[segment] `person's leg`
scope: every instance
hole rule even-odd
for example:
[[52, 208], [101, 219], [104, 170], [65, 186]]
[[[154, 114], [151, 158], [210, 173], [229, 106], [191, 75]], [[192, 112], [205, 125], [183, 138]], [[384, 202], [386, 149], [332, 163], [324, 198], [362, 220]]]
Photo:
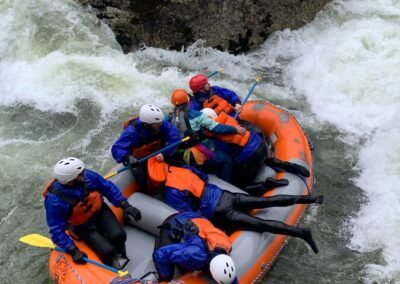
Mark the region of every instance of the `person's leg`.
[[292, 205], [297, 204], [308, 204], [317, 203], [321, 204], [323, 201], [323, 195], [277, 195], [269, 197], [258, 197], [239, 193], [235, 193], [235, 209], [245, 211], [258, 208], [279, 207], [283, 207]]
[[116, 253], [116, 248], [101, 234], [97, 230], [94, 225], [90, 227], [84, 226], [78, 226], [73, 228], [73, 233], [77, 235], [79, 239], [85, 242], [99, 257], [102, 261], [104, 263], [111, 266], [114, 257]]
[[232, 169], [233, 163], [232, 158], [227, 154], [221, 151], [215, 150], [213, 159], [209, 160], [207, 160], [202, 168], [203, 169], [207, 172], [215, 173], [218, 177], [228, 182], [230, 181], [232, 173]]
[[265, 143], [261, 141], [252, 156], [246, 161], [240, 164], [235, 172], [235, 184], [242, 188], [252, 183], [254, 180], [261, 166], [262, 166], [267, 155], [267, 149]]
[[300, 228], [288, 225], [282, 222], [273, 220], [266, 220], [241, 212], [233, 210], [226, 215], [228, 220], [234, 223], [234, 225], [237, 229], [253, 231], [260, 232], [270, 232], [268, 233], [287, 235], [303, 239], [305, 241], [308, 243], [315, 253], [318, 253], [318, 249], [312, 236], [310, 229], [306, 228]]
[[116, 218], [116, 217], [108, 206], [104, 203], [100, 210], [97, 214], [95, 223], [100, 233], [109, 240], [109, 242], [113, 244], [119, 253], [124, 257], [126, 257], [125, 243], [127, 238], [126, 233], [121, 225]]

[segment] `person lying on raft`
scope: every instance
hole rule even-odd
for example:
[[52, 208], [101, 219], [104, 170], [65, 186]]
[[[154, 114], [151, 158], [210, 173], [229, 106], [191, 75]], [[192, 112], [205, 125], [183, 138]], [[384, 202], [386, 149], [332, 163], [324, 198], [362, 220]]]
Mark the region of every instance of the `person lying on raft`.
[[233, 116], [237, 113], [240, 113], [242, 109], [241, 101], [237, 94], [231, 90], [215, 86], [210, 86], [208, 79], [208, 77], [202, 74], [198, 74], [190, 79], [189, 84], [190, 88], [193, 92], [193, 96], [191, 97], [190, 102], [189, 108], [195, 110], [199, 111], [204, 108], [211, 108], [215, 110], [218, 114], [222, 111], [229, 114], [229, 115]]
[[[145, 191], [146, 187], [146, 164], [136, 165], [137, 160], [146, 156], [160, 149], [166, 145], [180, 141], [179, 131], [175, 126], [164, 120], [164, 115], [161, 109], [151, 104], [147, 104], [142, 106], [139, 112], [139, 117], [134, 117], [127, 120], [123, 125], [124, 129], [121, 135], [112, 146], [111, 150], [113, 158], [119, 163], [123, 163], [126, 165], [131, 164], [135, 178], [141, 190]], [[162, 160], [166, 157], [171, 157], [177, 148], [172, 148], [156, 156], [158, 160]]]
[[[252, 131], [247, 131], [245, 135], [229, 134], [231, 135], [221, 135], [213, 133], [207, 133], [207, 136], [211, 137], [221, 142], [219, 143], [220, 149], [222, 149], [232, 156], [237, 167], [235, 167], [233, 183], [239, 187], [251, 193], [251, 191], [246, 190], [246, 186], [250, 185], [255, 178], [260, 168], [263, 164], [268, 154], [267, 147], [262, 138], [256, 133]], [[212, 108], [205, 108], [200, 111], [218, 123], [236, 126], [240, 124], [235, 118], [228, 115], [224, 112], [216, 113]], [[285, 186], [289, 183], [287, 179], [276, 180], [272, 178], [268, 178], [262, 186], [263, 188], [270, 187]]]
[[43, 192], [47, 223], [50, 229], [51, 238], [55, 244], [70, 254], [74, 262], [80, 264], [87, 263], [83, 258], [88, 256], [79, 249], [65, 231], [69, 229], [95, 251], [104, 263], [119, 269], [126, 265], [129, 260], [126, 254], [125, 243], [127, 235], [111, 210], [103, 200], [104, 195], [114, 206], [122, 208], [127, 223], [131, 224], [141, 219], [141, 212], [136, 208], [131, 206], [123, 196], [118, 188], [111, 182], [94, 172], [85, 168], [85, 164], [77, 158], [69, 157], [61, 160], [55, 165], [53, 171], [55, 179], [49, 182]]
[[238, 283], [235, 265], [229, 254], [232, 248], [232, 244], [228, 237], [225, 233], [213, 226], [211, 222], [197, 213], [193, 212], [183, 212], [173, 214], [167, 218], [160, 227], [159, 235], [156, 241], [155, 249], [153, 253], [153, 260], [159, 277], [159, 281], [171, 281], [174, 277], [175, 264], [185, 271], [194, 271], [198, 270], [210, 273], [215, 281], [222, 284]]
[[220, 124], [211, 119], [206, 115], [201, 112], [194, 110], [188, 108], [189, 102], [189, 95], [184, 89], [178, 89], [173, 91], [171, 98], [171, 103], [175, 106], [173, 112], [168, 115], [167, 120], [173, 125], [177, 127], [180, 133], [181, 137], [190, 136], [191, 140], [182, 144], [178, 147], [185, 150], [177, 151], [186, 164], [194, 166], [206, 172], [214, 173], [220, 178], [226, 181], [230, 181], [232, 169], [232, 159], [229, 155], [222, 151], [213, 151], [213, 145], [211, 141], [201, 143], [202, 141], [201, 133], [204, 128], [212, 133], [221, 135], [230, 134], [236, 134], [240, 136], [246, 135], [246, 129], [238, 125], [235, 126]]
[[288, 225], [282, 222], [271, 220], [264, 220], [246, 213], [250, 210], [258, 208], [278, 207], [300, 204], [323, 203], [323, 195], [277, 195], [269, 197], [258, 197], [240, 193], [232, 193], [222, 189], [215, 185], [208, 182], [208, 176], [197, 169], [189, 166], [183, 167], [177, 167], [168, 165], [167, 163], [158, 161], [154, 159], [148, 159], [148, 166], [149, 181], [156, 187], [163, 188], [164, 194], [164, 201], [169, 205], [179, 211], [197, 211], [203, 216], [213, 221], [218, 221], [225, 220], [238, 229], [287, 235], [303, 239], [309, 244], [315, 253], [318, 253], [318, 249], [312, 237], [311, 230], [306, 228], [300, 228]]

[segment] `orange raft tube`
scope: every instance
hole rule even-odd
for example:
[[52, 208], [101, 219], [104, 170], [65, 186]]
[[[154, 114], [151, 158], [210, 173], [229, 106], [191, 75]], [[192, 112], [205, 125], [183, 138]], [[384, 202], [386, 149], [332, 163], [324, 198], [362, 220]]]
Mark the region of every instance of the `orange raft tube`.
[[[122, 190], [124, 196], [129, 197], [128, 201], [142, 211], [142, 220], [145, 224], [144, 228], [125, 227], [128, 235], [127, 246], [128, 256], [133, 260], [127, 268], [133, 278], [120, 278], [117, 274], [91, 264], [81, 265], [73, 263], [72, 258], [67, 254], [54, 251], [50, 251], [49, 266], [50, 277], [57, 283], [113, 283], [157, 283], [151, 258], [157, 227], [168, 216], [175, 211], [157, 200], [139, 193], [133, 194], [136, 190], [136, 185], [130, 171], [125, 171], [110, 179]], [[285, 172], [277, 172], [266, 166], [259, 174], [263, 180], [267, 175], [278, 179], [285, 178], [289, 180], [289, 185], [267, 191], [263, 196], [269, 196], [279, 194], [308, 194], [313, 184], [313, 163], [312, 148], [305, 134], [292, 114], [288, 111], [264, 101], [250, 101], [244, 107], [239, 119], [249, 122], [260, 129], [270, 141], [271, 155], [281, 160], [299, 164], [308, 168], [311, 174], [308, 178]], [[235, 262], [240, 283], [256, 283], [264, 276], [286, 243], [288, 236], [242, 231], [238, 231], [229, 236], [233, 243], [233, 249], [231, 255]], [[273, 219], [294, 225], [298, 223], [307, 205], [298, 204], [293, 206], [256, 210], [252, 213], [263, 219]], [[209, 277], [197, 272], [191, 272], [179, 276], [176, 280], [189, 284], [214, 283]], [[92, 259], [97, 261], [101, 261], [92, 250], [82, 242], [75, 241], [76, 245]], [[228, 184], [215, 178], [210, 181], [221, 186], [225, 189], [235, 191], [241, 191], [233, 186], [227, 188]], [[122, 221], [122, 213], [120, 209], [112, 208], [120, 221]]]

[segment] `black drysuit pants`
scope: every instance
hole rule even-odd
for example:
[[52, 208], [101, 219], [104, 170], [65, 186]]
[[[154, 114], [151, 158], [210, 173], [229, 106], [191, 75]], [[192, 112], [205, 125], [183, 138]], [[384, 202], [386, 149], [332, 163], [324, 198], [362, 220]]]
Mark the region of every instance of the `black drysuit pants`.
[[111, 266], [113, 258], [114, 258], [117, 252], [124, 256], [126, 255], [125, 248], [125, 244], [127, 237], [126, 233], [109, 207], [103, 202], [101, 209], [86, 223], [72, 228], [72, 232], [76, 234], [79, 238], [89, 245], [102, 260], [106, 264]]

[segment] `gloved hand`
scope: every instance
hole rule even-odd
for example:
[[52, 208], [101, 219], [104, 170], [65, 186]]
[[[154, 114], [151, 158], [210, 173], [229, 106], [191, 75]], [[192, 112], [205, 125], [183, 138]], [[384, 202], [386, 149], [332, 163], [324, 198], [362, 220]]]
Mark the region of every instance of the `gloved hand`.
[[134, 168], [139, 165], [139, 160], [132, 156], [128, 156], [123, 163], [125, 166], [129, 165], [133, 168]]
[[69, 248], [68, 253], [72, 256], [74, 263], [81, 264], [86, 264], [87, 262], [84, 258], [86, 257], [87, 259], [87, 254], [79, 250], [79, 248], [74, 245]]
[[140, 210], [132, 206], [126, 201], [125, 200], [121, 202], [120, 206], [123, 211], [125, 219], [125, 220], [127, 223], [132, 225], [136, 223], [134, 221], [138, 222], [141, 218], [141, 215]]

